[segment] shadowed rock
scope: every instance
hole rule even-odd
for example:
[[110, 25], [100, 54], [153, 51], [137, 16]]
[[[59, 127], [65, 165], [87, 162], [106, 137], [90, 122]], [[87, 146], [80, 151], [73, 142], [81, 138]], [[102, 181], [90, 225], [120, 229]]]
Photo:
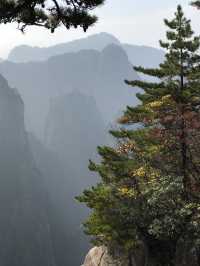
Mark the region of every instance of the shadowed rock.
[[[119, 251], [119, 250], [114, 253], [109, 253], [106, 247], [102, 246], [98, 247], [95, 247], [90, 250], [86, 257], [83, 265], [81, 266], [130, 266], [130, 258], [126, 255]], [[131, 256], [131, 260], [132, 266], [145, 266], [145, 260], [143, 251], [139, 250], [138, 250], [135, 255]]]
[[0, 266], [55, 266], [54, 254], [52, 245], [50, 225], [48, 219], [48, 200], [46, 191], [44, 185], [44, 181], [40, 174], [36, 168], [30, 149], [26, 131], [24, 125], [24, 106], [22, 101], [17, 92], [9, 87], [7, 81], [0, 75], [0, 208], [1, 212], [0, 227]]

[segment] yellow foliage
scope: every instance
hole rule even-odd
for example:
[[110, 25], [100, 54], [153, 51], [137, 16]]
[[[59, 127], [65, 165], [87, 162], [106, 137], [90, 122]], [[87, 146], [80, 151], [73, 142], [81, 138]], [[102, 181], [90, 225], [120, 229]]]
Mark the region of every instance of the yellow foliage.
[[150, 103], [147, 105], [151, 108], [157, 108], [163, 105], [163, 102], [161, 101], [155, 101]]
[[[149, 183], [150, 183], [154, 182], [159, 179], [158, 178], [160, 175], [159, 171], [156, 171], [155, 169], [147, 167], [142, 166], [142, 167], [139, 168], [131, 172], [131, 175], [136, 177], [140, 177], [141, 178], [139, 182], [141, 185], [143, 182], [143, 180], [145, 185], [147, 179]], [[144, 181], [144, 176], [146, 180]]]
[[132, 172], [132, 175], [135, 176], [144, 177], [146, 175], [146, 171], [145, 167], [141, 167], [137, 169]]
[[159, 152], [162, 147], [161, 145], [151, 145], [148, 150], [148, 153], [152, 154], [151, 155]]
[[133, 188], [123, 187], [121, 188], [119, 188], [118, 191], [120, 192], [121, 196], [123, 196], [131, 198], [135, 198], [136, 197], [136, 193], [134, 189]]
[[160, 99], [161, 100], [150, 102], [152, 103], [147, 104], [147, 107], [154, 108], [158, 108], [162, 106], [163, 104], [170, 103], [171, 101], [171, 97], [170, 95], [166, 95], [164, 96]]

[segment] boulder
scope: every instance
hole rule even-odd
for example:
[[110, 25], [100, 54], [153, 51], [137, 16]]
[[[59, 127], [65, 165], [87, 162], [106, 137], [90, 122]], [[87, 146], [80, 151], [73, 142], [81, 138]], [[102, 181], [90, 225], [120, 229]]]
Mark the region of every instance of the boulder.
[[[81, 266], [129, 266], [129, 260], [127, 255], [125, 255], [121, 252], [119, 250], [114, 253], [111, 255], [106, 247], [102, 246], [98, 247], [95, 247], [90, 250], [85, 259], [85, 261], [83, 265]], [[145, 264], [144, 253], [139, 251], [140, 252], [136, 255], [133, 255], [132, 258], [132, 266], [144, 266]]]

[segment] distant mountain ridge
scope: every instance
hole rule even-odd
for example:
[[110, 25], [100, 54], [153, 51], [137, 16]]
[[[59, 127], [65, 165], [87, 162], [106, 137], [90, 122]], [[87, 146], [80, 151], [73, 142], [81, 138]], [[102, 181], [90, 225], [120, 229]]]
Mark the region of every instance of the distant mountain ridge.
[[164, 52], [163, 50], [151, 47], [129, 44], [124, 44], [119, 41], [116, 37], [110, 34], [103, 32], [101, 33], [95, 34], [85, 38], [80, 39], [65, 43], [63, 43], [48, 47], [33, 47], [25, 45], [15, 47], [8, 56], [8, 61], [16, 62], [19, 63], [33, 61], [33, 62], [38, 61], [44, 61], [50, 58], [50, 57], [67, 53], [76, 52], [83, 50], [93, 49], [98, 51], [102, 51], [105, 47], [111, 44], [115, 44], [120, 46], [124, 49], [128, 56], [130, 61], [133, 65], [156, 66], [163, 61], [164, 56]]
[[153, 67], [157, 67], [164, 59], [164, 56], [165, 54], [163, 50], [147, 46], [143, 46], [127, 44], [123, 44], [123, 48], [126, 52], [131, 63], [135, 66]]
[[76, 52], [87, 49], [87, 50], [92, 49], [98, 50], [99, 51], [103, 50], [106, 46], [112, 43], [112, 44], [116, 44], [120, 45], [120, 41], [112, 35], [107, 33], [102, 32], [102, 33], [92, 35], [88, 37], [72, 41], [65, 43], [63, 43], [48, 47], [32, 47], [27, 45], [23, 45], [15, 47], [10, 53], [8, 56], [8, 60], [11, 61], [19, 63], [20, 62], [38, 61], [42, 61], [46, 60], [51, 57], [54, 56], [67, 53]]
[[44, 132], [44, 124], [49, 108], [50, 100], [56, 97], [70, 92], [76, 89], [85, 94], [94, 97], [103, 119], [106, 124], [113, 121], [117, 114], [128, 104], [135, 104], [138, 102], [135, 97], [136, 90], [130, 88], [124, 83], [124, 79], [139, 79], [138, 75], [134, 71], [131, 64], [128, 59], [127, 55], [120, 45], [112, 44], [105, 47], [102, 51], [92, 50], [84, 50], [55, 56], [50, 58], [46, 61], [22, 63], [16, 63], [5, 61], [0, 64], [0, 71], [9, 81], [12, 86], [18, 88], [25, 104], [25, 119], [28, 130], [31, 130], [40, 139]]

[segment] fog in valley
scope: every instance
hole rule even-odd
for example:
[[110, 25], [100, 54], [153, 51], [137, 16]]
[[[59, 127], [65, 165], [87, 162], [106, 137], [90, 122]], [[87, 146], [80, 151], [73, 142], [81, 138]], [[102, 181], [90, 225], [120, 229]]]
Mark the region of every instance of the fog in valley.
[[88, 238], [84, 235], [82, 225], [89, 212], [87, 208], [76, 202], [75, 197], [88, 187], [98, 182], [98, 177], [88, 170], [88, 159], [99, 160], [95, 148], [100, 145], [112, 144], [113, 140], [108, 134], [108, 130], [116, 126], [116, 120], [127, 105], [135, 105], [139, 102], [136, 98], [137, 89], [130, 88], [124, 83], [124, 79], [142, 79], [147, 77], [138, 76], [131, 65], [156, 66], [163, 60], [164, 52], [154, 48], [121, 43], [116, 37], [106, 33], [99, 33], [83, 39], [46, 48], [20, 46], [13, 49], [6, 60], [0, 62], [0, 188], [0, 206], [1, 210], [0, 229], [0, 266], [80, 266], [86, 253], [90, 247]]

